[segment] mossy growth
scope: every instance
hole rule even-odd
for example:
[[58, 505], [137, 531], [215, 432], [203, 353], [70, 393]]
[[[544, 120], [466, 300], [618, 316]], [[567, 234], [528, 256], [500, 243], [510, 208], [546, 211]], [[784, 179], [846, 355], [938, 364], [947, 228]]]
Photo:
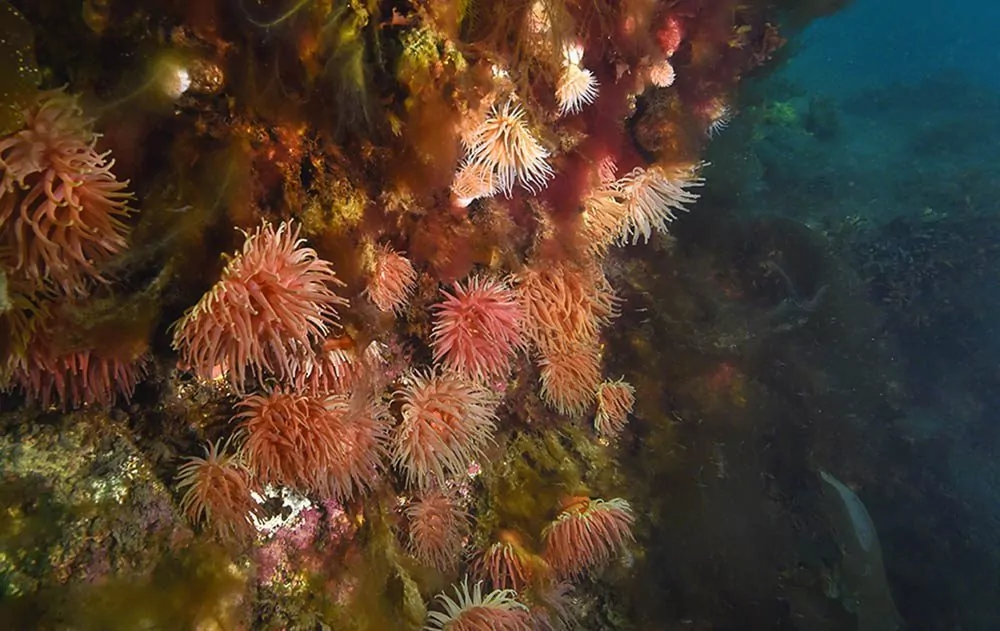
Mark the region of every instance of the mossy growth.
[[23, 112], [35, 98], [37, 87], [41, 80], [41, 72], [35, 59], [33, 30], [27, 21], [8, 1], [4, 0], [0, 2], [0, 135], [6, 135], [20, 128], [24, 124]]
[[777, 101], [779, 102], [768, 103], [764, 108], [762, 113], [764, 122], [770, 125], [786, 127], [799, 127], [801, 124], [799, 112], [793, 103], [786, 101]]
[[605, 494], [614, 494], [621, 486], [611, 450], [599, 444], [586, 428], [567, 422], [564, 427], [539, 434], [517, 433], [504, 448], [504, 459], [493, 464], [493, 470], [483, 479], [487, 485], [487, 498], [479, 513], [480, 530], [486, 536], [505, 530], [515, 530], [533, 539], [536, 550], [540, 548], [540, 534], [557, 514], [566, 498], [576, 496], [600, 497]]
[[332, 177], [319, 196], [310, 197], [300, 216], [306, 235], [320, 235], [328, 233], [342, 234], [358, 226], [364, 217], [369, 201], [367, 195], [345, 178]]
[[149, 340], [160, 318], [160, 293], [155, 286], [144, 291], [129, 295], [112, 295], [90, 298], [85, 302], [62, 305], [54, 317], [61, 324], [59, 338], [55, 340], [56, 347], [64, 350], [95, 349], [103, 356], [129, 361], [137, 359], [145, 353], [149, 346]]
[[115, 579], [74, 589], [67, 596], [66, 605], [76, 628], [81, 630], [122, 631], [140, 628], [183, 629], [204, 628], [236, 628], [247, 622], [241, 606], [246, 586], [246, 572], [233, 564], [223, 549], [207, 542], [189, 547], [176, 556], [164, 558], [147, 581], [121, 580]]

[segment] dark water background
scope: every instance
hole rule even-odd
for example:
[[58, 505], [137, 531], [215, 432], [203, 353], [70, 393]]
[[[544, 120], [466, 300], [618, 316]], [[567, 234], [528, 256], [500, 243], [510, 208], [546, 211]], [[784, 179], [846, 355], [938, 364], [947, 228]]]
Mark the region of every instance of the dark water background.
[[[995, 35], [1000, 5], [991, 2], [943, 3], [860, 0], [842, 12], [812, 24], [796, 44], [798, 51], [775, 73], [747, 90], [739, 117], [711, 151], [717, 179], [731, 178], [728, 201], [740, 214], [792, 218], [829, 237], [833, 253], [855, 273], [857, 286], [877, 309], [872, 343], [887, 348], [882, 381], [894, 412], [860, 419], [860, 432], [879, 444], [853, 486], [872, 514], [882, 540], [889, 583], [907, 629], [1000, 629], [1000, 464], [996, 452], [1000, 431], [1000, 330], [1000, 227], [1000, 54]], [[850, 471], [855, 454], [827, 454], [828, 466]]]

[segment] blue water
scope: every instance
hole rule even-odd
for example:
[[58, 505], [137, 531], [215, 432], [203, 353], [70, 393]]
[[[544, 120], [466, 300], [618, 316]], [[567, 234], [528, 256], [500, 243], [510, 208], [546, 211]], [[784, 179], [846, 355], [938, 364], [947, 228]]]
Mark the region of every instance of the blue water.
[[[996, 602], [1000, 561], [1000, 466], [997, 459], [1000, 376], [995, 359], [1000, 351], [1000, 269], [998, 216], [1000, 195], [1000, 56], [995, 31], [1000, 18], [1000, 3], [980, 2], [957, 4], [860, 0], [841, 13], [815, 22], [799, 38], [800, 51], [755, 94], [749, 94], [742, 113], [755, 135], [750, 144], [736, 137], [715, 150], [725, 164], [727, 153], [740, 152], [740, 164], [749, 164], [742, 191], [731, 200], [745, 213], [792, 217], [827, 235], [879, 312], [880, 332], [871, 341], [891, 348], [896, 375], [884, 374], [887, 391], [896, 388], [894, 420], [869, 418], [863, 431], [881, 444], [876, 474], [851, 480], [872, 514], [882, 542], [890, 588], [908, 629], [1000, 629], [1000, 606]], [[786, 105], [804, 121], [819, 102], [834, 122], [825, 138], [807, 125], [783, 122], [758, 124], [762, 112], [773, 111], [776, 102]]]
[[[894, 82], [911, 83], [936, 75], [945, 75], [1000, 89], [1000, 49], [996, 45], [996, 26], [1000, 21], [1000, 4], [984, 0], [962, 3], [914, 2], [903, 0], [858, 0], [844, 10], [810, 25], [801, 37], [802, 51], [787, 64], [783, 74], [799, 81], [810, 90], [843, 93]], [[961, 100], [962, 94], [954, 94], [954, 99]]]

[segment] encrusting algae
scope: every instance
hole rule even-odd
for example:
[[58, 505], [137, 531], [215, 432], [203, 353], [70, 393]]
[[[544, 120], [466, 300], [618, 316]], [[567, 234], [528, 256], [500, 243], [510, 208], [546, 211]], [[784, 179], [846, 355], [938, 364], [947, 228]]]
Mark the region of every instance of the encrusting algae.
[[[121, 493], [158, 491], [164, 518], [183, 534], [157, 545], [123, 574], [121, 551], [92, 550], [88, 570], [27, 573], [6, 555], [17, 546], [67, 547], [48, 532], [24, 540], [21, 499], [6, 496], [2, 594], [30, 626], [59, 622], [31, 605], [65, 589], [64, 606], [82, 613], [78, 628], [129, 628], [106, 613], [125, 604], [111, 590], [130, 594], [128, 621], [168, 628], [555, 629], [628, 615], [607, 596], [642, 555], [640, 534], [653, 527], [617, 459], [638, 439], [630, 419], [644, 415], [643, 396], [657, 397], [637, 366], [621, 369], [606, 338], [619, 319], [635, 322], [635, 304], [621, 297], [632, 244], [667, 244], [670, 224], [695, 208], [710, 176], [701, 154], [732, 118], [741, 80], [772, 57], [787, 2], [509, 0], [228, 2], [85, 2], [0, 2], [0, 62], [8, 66], [0, 96], [0, 377], [6, 450], [18, 432], [74, 435], [91, 422], [97, 441], [114, 435], [150, 478]], [[1, 469], [29, 488], [52, 473], [20, 471], [20, 460]], [[51, 488], [38, 499], [62, 511], [84, 509]], [[110, 508], [94, 499], [85, 509], [99, 516]], [[152, 527], [121, 523], [135, 537]], [[146, 591], [166, 586], [159, 603]]]

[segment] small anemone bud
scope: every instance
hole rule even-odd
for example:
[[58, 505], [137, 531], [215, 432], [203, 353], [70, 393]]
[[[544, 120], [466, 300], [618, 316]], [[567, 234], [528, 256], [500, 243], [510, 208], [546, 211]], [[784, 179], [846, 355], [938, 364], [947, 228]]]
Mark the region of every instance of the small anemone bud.
[[578, 65], [582, 62], [584, 51], [584, 49], [581, 43], [577, 41], [564, 44], [563, 51], [564, 62], [569, 65]]
[[663, 88], [670, 87], [674, 82], [676, 76], [675, 71], [671, 63], [666, 58], [651, 64], [648, 69], [648, 76], [651, 83], [656, 86]]

